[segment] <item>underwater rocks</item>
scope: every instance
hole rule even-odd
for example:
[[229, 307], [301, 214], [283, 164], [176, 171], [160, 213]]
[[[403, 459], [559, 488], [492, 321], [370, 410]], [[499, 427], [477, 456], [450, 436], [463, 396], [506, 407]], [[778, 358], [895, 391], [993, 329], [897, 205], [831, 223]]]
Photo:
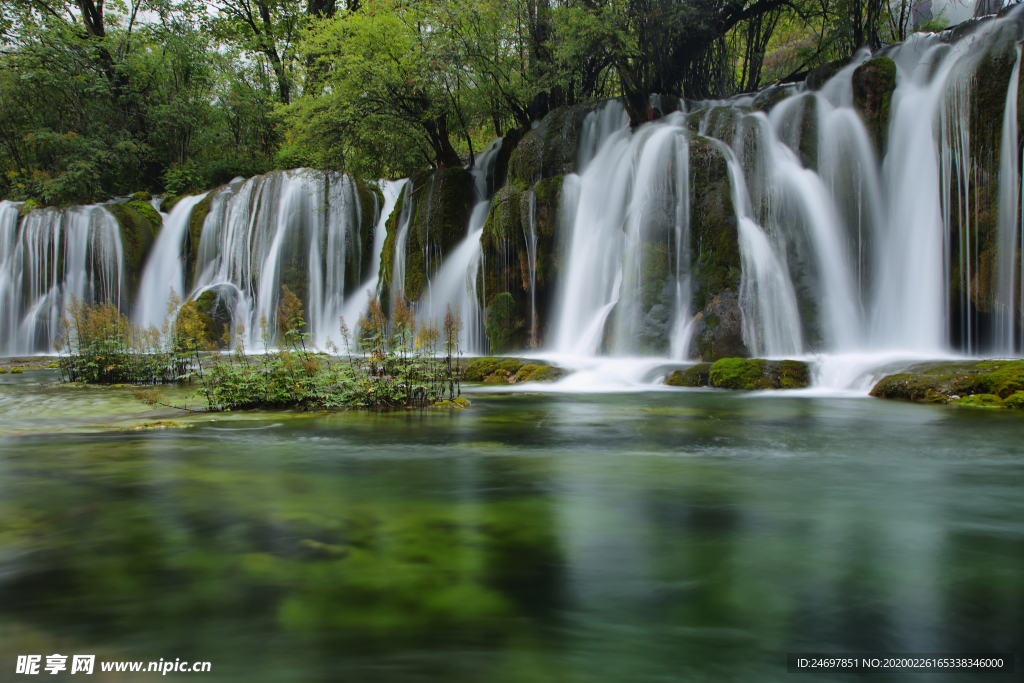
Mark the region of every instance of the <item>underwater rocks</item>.
[[950, 363], [931, 363], [914, 366], [907, 372], [887, 376], [880, 380], [871, 391], [870, 395], [877, 398], [898, 399], [929, 403], [947, 403], [961, 406], [1024, 408], [1024, 361], [981, 361]]
[[487, 384], [516, 384], [526, 382], [535, 382], [552, 381], [562, 378], [566, 373], [560, 368], [546, 364], [542, 361], [531, 360], [520, 358], [484, 357], [471, 360], [463, 371], [463, 379], [468, 382], [481, 382]]
[[854, 71], [852, 78], [852, 84], [854, 96], [854, 106], [864, 122], [865, 126], [875, 145], [876, 153], [879, 159], [883, 158], [887, 144], [887, 135], [889, 123], [891, 98], [896, 86], [896, 78], [897, 68], [895, 62], [887, 57], [876, 57], [865, 62]]
[[810, 382], [810, 371], [806, 362], [791, 360], [772, 360], [737, 358], [724, 358], [713, 363], [701, 363], [684, 370], [674, 372], [665, 383], [671, 386], [696, 387], [707, 386], [717, 388], [739, 390], [777, 389], [806, 388]]

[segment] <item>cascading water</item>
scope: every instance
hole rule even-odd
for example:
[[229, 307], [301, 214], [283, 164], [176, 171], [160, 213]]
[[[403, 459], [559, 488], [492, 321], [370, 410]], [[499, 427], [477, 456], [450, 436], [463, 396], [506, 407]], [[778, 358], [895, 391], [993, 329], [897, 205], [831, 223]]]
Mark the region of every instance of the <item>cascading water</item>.
[[[487, 342], [477, 290], [477, 277], [482, 257], [480, 243], [489, 208], [489, 200], [495, 189], [493, 179], [495, 164], [502, 140], [498, 138], [476, 157], [474, 166], [469, 169], [474, 179], [475, 205], [471, 214], [466, 236], [446, 257], [434, 276], [428, 281], [426, 294], [416, 308], [418, 319], [436, 321], [440, 327], [449, 308], [460, 316], [463, 326], [460, 336], [460, 349], [471, 354], [481, 354], [487, 351]], [[398, 236], [401, 241], [396, 240], [396, 264], [394, 272], [398, 272], [399, 255], [405, 253], [404, 241], [408, 228], [408, 217], [404, 217], [405, 223]], [[401, 271], [404, 279], [404, 258]], [[401, 243], [401, 252], [397, 247]]]
[[344, 314], [346, 297], [355, 293], [371, 274], [362, 266], [367, 254], [360, 229], [365, 211], [370, 213], [374, 226], [380, 206], [361, 207], [353, 180], [343, 175], [300, 170], [259, 176], [221, 190], [212, 199], [200, 239], [192, 297], [211, 289], [233, 293], [233, 323], [243, 322], [247, 333], [242, 337], [251, 348], [262, 336], [261, 322], [268, 326], [271, 338], [275, 337], [277, 309], [283, 285], [304, 300], [310, 333], [315, 343], [325, 345], [328, 337], [338, 339], [339, 318]]
[[3, 245], [0, 286], [0, 351], [8, 356], [52, 351], [66, 306], [72, 296], [87, 303], [111, 303], [124, 312], [128, 304], [128, 293], [124, 285], [124, 258], [118, 221], [101, 205], [34, 210], [18, 224], [18, 205], [3, 201], [0, 205], [0, 241]]
[[183, 197], [174, 206], [170, 214], [166, 216], [164, 223], [146, 263], [140, 284], [135, 313], [135, 322], [144, 327], [154, 326], [160, 329], [168, 312], [167, 308], [171, 290], [180, 298], [187, 294], [185, 287], [185, 241], [193, 208], [207, 196], [203, 194]]
[[[298, 170], [239, 180], [213, 194], [198, 244], [189, 243], [189, 216], [200, 197], [182, 199], [166, 220], [134, 296], [126, 290], [118, 224], [102, 206], [36, 211], [21, 219], [16, 204], [0, 203], [0, 342], [8, 354], [50, 349], [68, 293], [93, 301], [110, 299], [143, 324], [160, 324], [170, 288], [195, 298], [208, 289], [230, 304], [234, 324], [244, 323], [251, 349], [264, 317], [273, 336], [282, 284], [302, 297], [313, 337], [320, 346], [335, 335], [340, 315], [353, 327], [372, 293], [406, 281], [407, 247], [416, 240], [427, 280], [417, 280], [416, 316], [440, 320], [449, 306], [459, 310], [465, 324], [462, 349], [481, 354], [489, 348], [480, 303], [503, 295], [513, 313], [493, 324], [518, 333], [515, 344], [564, 355], [642, 355], [679, 361], [696, 359], [726, 302], [742, 317], [742, 344], [751, 355], [847, 357], [849, 369], [870, 367], [869, 353], [886, 360], [983, 353], [1020, 354], [1022, 345], [1022, 189], [1018, 106], [1022, 27], [1021, 11], [1013, 10], [954, 34], [917, 34], [874, 55], [862, 50], [816, 92], [800, 84], [772, 88], [768, 114], [759, 111], [767, 93], [698, 103], [632, 130], [619, 101], [563, 113], [537, 131], [527, 153], [540, 155], [515, 167], [519, 186], [503, 193], [510, 232], [486, 233], [502, 144], [497, 140], [477, 156], [472, 171], [475, 199], [464, 238], [421, 241], [410, 182], [382, 183], [371, 207], [351, 177]], [[874, 127], [855, 84], [880, 55], [895, 63], [885, 128]], [[984, 96], [998, 101], [999, 113], [979, 110], [978, 80], [992, 80], [992, 63], [1004, 70]], [[818, 374], [853, 386], [852, 373], [834, 365]], [[577, 134], [576, 165], [564, 163], [564, 143]], [[711, 230], [730, 232], [731, 245], [713, 244]], [[381, 269], [388, 217], [394, 242]], [[724, 266], [715, 261], [727, 247], [739, 253]], [[419, 200], [432, 211], [441, 206], [432, 195]]]

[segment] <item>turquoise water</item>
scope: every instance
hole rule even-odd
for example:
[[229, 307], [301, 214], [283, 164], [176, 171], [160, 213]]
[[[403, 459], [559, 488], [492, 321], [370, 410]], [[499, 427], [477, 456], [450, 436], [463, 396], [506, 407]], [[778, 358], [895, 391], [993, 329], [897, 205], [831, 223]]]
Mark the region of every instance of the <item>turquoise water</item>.
[[[176, 678], [214, 681], [531, 682], [851, 680], [855, 675], [786, 674], [785, 652], [1007, 652], [1024, 646], [1024, 416], [1017, 412], [956, 409], [871, 400], [687, 391], [630, 394], [472, 396], [471, 410], [379, 413], [270, 413], [174, 418], [188, 428], [145, 431], [115, 430], [169, 417], [133, 403], [126, 389], [70, 389], [48, 385], [50, 374], [30, 373], [0, 379], [0, 680], [33, 680], [13, 675], [16, 654], [90, 653], [102, 660], [207, 659], [213, 671]], [[1020, 674], [872, 674], [871, 680], [1019, 680]], [[153, 680], [120, 673], [110, 680]]]

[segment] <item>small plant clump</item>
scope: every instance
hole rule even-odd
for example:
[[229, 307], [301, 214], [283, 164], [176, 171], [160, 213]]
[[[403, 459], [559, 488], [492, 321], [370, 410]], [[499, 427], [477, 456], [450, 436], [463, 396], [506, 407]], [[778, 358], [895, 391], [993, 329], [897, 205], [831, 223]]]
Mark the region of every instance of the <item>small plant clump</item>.
[[[210, 410], [251, 409], [255, 408], [426, 407], [443, 401], [454, 402], [461, 393], [459, 334], [463, 327], [459, 315], [449, 307], [440, 328], [433, 318], [418, 325], [413, 311], [400, 291], [396, 294], [390, 320], [385, 315], [378, 299], [373, 296], [366, 313], [359, 319], [357, 332], [354, 339], [343, 318], [339, 321], [345, 356], [340, 358], [341, 349], [328, 340], [329, 355], [311, 347], [300, 300], [284, 285], [277, 315], [279, 349], [275, 352], [251, 357], [237, 340], [232, 358], [215, 362], [201, 380]], [[269, 351], [272, 335], [264, 316], [260, 322], [263, 345]]]
[[[139, 385], [189, 381], [198, 385], [196, 396], [204, 398], [209, 411], [268, 408], [423, 407], [439, 404], [462, 408], [469, 404], [461, 400], [459, 335], [463, 325], [458, 312], [448, 309], [440, 327], [433, 319], [418, 325], [413, 310], [400, 291], [396, 296], [390, 321], [375, 296], [361, 319], [354, 339], [343, 318], [339, 321], [345, 354], [328, 339], [329, 355], [312, 346], [300, 299], [285, 285], [276, 317], [276, 336], [264, 314], [259, 321], [264, 354], [248, 354], [243, 342], [244, 326], [237, 325], [234, 338], [226, 331], [224, 342], [235, 350], [224, 355], [209, 341], [205, 323], [192, 307], [184, 306], [172, 290], [163, 330], [135, 326], [109, 302], [91, 305], [72, 298], [59, 343], [61, 375], [64, 382]], [[133, 386], [135, 398], [149, 405], [169, 406], [157, 390]]]
[[61, 333], [55, 343], [59, 356], [58, 364], [63, 382], [99, 384], [159, 384], [191, 380], [194, 373], [202, 373], [201, 354], [209, 349], [202, 343], [203, 321], [187, 307], [183, 308], [180, 299], [172, 288], [162, 329], [151, 326], [145, 328], [133, 323], [111, 302], [90, 304], [72, 296], [62, 322]]

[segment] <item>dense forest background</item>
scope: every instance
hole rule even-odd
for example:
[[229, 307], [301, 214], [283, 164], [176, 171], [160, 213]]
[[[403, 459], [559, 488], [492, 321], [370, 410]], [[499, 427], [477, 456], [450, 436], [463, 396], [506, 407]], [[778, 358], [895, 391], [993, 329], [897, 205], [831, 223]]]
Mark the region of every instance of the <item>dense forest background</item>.
[[467, 164], [493, 137], [524, 129], [555, 107], [602, 98], [622, 97], [634, 125], [662, 114], [650, 106], [651, 94], [660, 94], [665, 110], [680, 98], [724, 97], [778, 81], [796, 80], [816, 66], [851, 55], [856, 49], [904, 39], [914, 27], [908, 0], [545, 0], [4, 0], [0, 16], [0, 197], [48, 205], [85, 203], [139, 190], [180, 194], [214, 187], [233, 178], [300, 166], [349, 171], [370, 178], [396, 178], [425, 168]]

